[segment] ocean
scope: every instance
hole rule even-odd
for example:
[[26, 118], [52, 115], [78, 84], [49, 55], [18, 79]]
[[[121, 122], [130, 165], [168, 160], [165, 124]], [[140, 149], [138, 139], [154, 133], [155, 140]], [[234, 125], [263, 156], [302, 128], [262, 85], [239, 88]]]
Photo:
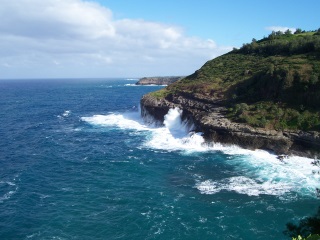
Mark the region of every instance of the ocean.
[[145, 94], [159, 89], [164, 86], [135, 86], [136, 79], [40, 79], [34, 80], [0, 80], [0, 239], [190, 239], [290, 239], [283, 233], [288, 222], [296, 222], [302, 217], [315, 214], [319, 205], [315, 190], [320, 184], [320, 176], [313, 173], [317, 168], [311, 164], [312, 159], [292, 157], [280, 162], [276, 156], [264, 151], [251, 151], [232, 146], [225, 146], [218, 143], [206, 144], [200, 133], [195, 134], [180, 120], [181, 109], [172, 109], [167, 115], [163, 126], [159, 127], [144, 123], [140, 116], [139, 100]]

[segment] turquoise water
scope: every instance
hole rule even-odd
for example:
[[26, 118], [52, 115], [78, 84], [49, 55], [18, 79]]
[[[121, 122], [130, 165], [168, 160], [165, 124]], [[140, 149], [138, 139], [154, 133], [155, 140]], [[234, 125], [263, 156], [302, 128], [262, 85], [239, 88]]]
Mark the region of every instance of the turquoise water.
[[284, 164], [267, 152], [245, 150], [235, 147], [216, 144], [204, 145], [201, 135], [189, 135], [180, 121], [178, 108], [169, 113], [164, 127], [154, 127], [144, 123], [139, 114], [139, 101], [143, 94], [162, 88], [161, 86], [134, 86], [135, 81], [123, 79], [106, 79], [66, 80], [0, 80], [0, 164], [0, 239], [278, 239], [288, 239], [283, 233], [286, 223], [316, 212], [319, 203], [315, 196], [315, 189], [319, 184], [319, 177], [312, 174], [313, 167], [310, 159], [291, 157]]

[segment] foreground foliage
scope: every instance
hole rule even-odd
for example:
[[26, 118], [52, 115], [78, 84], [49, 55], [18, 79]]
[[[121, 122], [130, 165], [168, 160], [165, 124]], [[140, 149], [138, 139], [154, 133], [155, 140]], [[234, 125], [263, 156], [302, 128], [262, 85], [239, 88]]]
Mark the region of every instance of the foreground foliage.
[[320, 235], [318, 234], [314, 234], [316, 235], [309, 235], [308, 237], [304, 238], [299, 235], [298, 237], [293, 237], [292, 240], [320, 240]]
[[[293, 237], [300, 236], [309, 239], [308, 237], [310, 234], [319, 235], [320, 233], [320, 208], [319, 206], [318, 212], [313, 216], [302, 219], [298, 224], [288, 223], [287, 225], [287, 229], [284, 234], [290, 235], [288, 236]], [[315, 238], [318, 239], [320, 238]]]

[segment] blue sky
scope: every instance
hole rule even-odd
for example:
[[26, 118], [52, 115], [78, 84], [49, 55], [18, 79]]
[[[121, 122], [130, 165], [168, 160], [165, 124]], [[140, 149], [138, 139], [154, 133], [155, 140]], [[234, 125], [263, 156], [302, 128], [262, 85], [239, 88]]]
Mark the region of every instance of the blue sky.
[[99, 0], [98, 2], [103, 5], [112, 9], [115, 18], [140, 18], [150, 21], [154, 21], [181, 26], [185, 30], [187, 34], [212, 39], [219, 44], [236, 46], [240, 46], [253, 38], [261, 38], [271, 32], [266, 27], [277, 26], [295, 28], [300, 28], [308, 30], [318, 29], [320, 26], [320, 16], [319, 12], [320, 6], [320, 1], [316, 0], [270, 0], [266, 1], [246, 0], [241, 1], [235, 0], [166, 0], [157, 1], [139, 0], [132, 1], [110, 0]]
[[191, 74], [209, 60], [229, 51], [234, 47], [239, 47], [244, 43], [250, 42], [252, 38], [259, 39], [269, 34], [273, 30], [280, 30], [300, 28], [307, 30], [314, 30], [320, 28], [320, 1], [316, 0], [292, 1], [284, 0], [253, 1], [221, 0], [170, 0], [153, 1], [147, 0], [39, 0], [0, 0], [0, 13], [2, 17], [0, 24], [0, 78], [44, 78], [133, 77], [175, 75], [186, 75]]

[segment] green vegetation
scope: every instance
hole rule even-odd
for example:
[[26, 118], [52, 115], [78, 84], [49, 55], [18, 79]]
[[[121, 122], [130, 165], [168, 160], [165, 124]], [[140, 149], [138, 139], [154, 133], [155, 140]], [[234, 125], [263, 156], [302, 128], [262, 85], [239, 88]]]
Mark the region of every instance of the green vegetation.
[[154, 92], [148, 93], [154, 97], [156, 97], [158, 99], [165, 98], [167, 96], [168, 92], [164, 89], [160, 89], [160, 90]]
[[309, 130], [320, 130], [320, 122], [319, 113], [315, 111], [304, 110], [304, 108], [301, 104], [301, 110], [299, 111], [295, 109], [286, 107], [286, 105], [278, 103], [268, 102], [260, 102], [249, 105], [245, 103], [236, 104], [231, 108], [229, 108], [229, 117], [234, 121], [247, 123], [252, 126], [257, 127], [280, 130], [287, 129], [298, 130], [296, 129]]
[[289, 30], [284, 33], [280, 32], [272, 32], [268, 37], [258, 41], [253, 38], [252, 43], [248, 44], [244, 44], [242, 48], [238, 50], [235, 50], [235, 52], [240, 52], [246, 54], [255, 53], [265, 55], [267, 56], [280, 54], [283, 55], [304, 54], [309, 52], [318, 51], [320, 50], [320, 39], [319, 37], [320, 31], [308, 32], [297, 30], [293, 35]]
[[228, 116], [234, 121], [247, 123], [253, 126], [271, 129], [287, 129], [320, 130], [320, 30], [307, 32], [298, 29], [293, 35], [290, 31], [283, 32], [273, 32], [268, 36], [258, 41], [253, 38], [252, 42], [208, 62], [193, 74], [157, 92], [151, 94], [158, 98], [165, 98], [171, 95], [181, 95], [203, 99], [228, 106], [229, 110]]
[[[288, 235], [294, 239], [316, 239], [320, 239], [320, 238], [310, 238], [313, 236], [319, 235], [320, 233], [320, 208], [319, 208], [317, 213], [313, 216], [302, 219], [297, 225], [292, 223], [288, 223], [287, 225], [287, 229], [285, 232], [286, 235]], [[310, 234], [314, 234], [312, 235], [310, 237]], [[300, 238], [299, 237], [295, 236], [300, 236]]]
[[318, 234], [314, 234], [316, 235], [309, 235], [309, 236], [305, 238], [300, 236], [300, 235], [297, 237], [293, 237], [292, 240], [318, 240], [320, 239], [320, 235]]

